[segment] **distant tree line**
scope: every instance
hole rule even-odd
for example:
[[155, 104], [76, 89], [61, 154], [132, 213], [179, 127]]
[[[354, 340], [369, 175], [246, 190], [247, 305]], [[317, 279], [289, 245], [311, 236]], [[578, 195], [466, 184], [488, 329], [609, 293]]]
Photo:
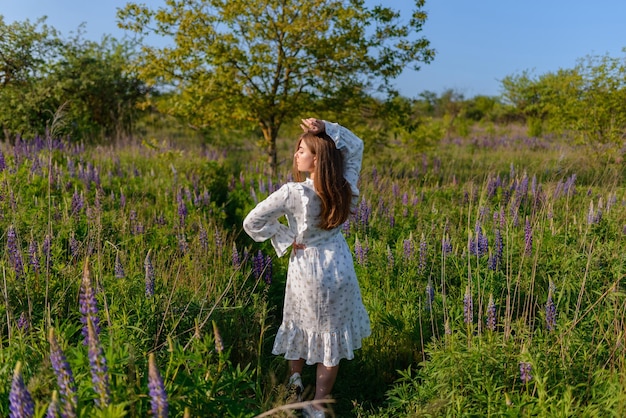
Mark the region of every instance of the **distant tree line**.
[[83, 39], [80, 27], [77, 34], [69, 39], [63, 39], [57, 31], [45, 24], [44, 19], [6, 24], [0, 15], [0, 124], [4, 140], [15, 140], [18, 136], [28, 139], [54, 128], [55, 136], [68, 136], [75, 139], [113, 139], [132, 134], [135, 122], [140, 113], [139, 103], [151, 93], [146, 84], [138, 78], [131, 65], [136, 48], [129, 43], [120, 42], [111, 37], [104, 37], [100, 43]]
[[85, 41], [80, 30], [67, 40], [42, 20], [5, 24], [0, 15], [0, 125], [5, 140], [34, 137], [54, 128], [54, 134], [87, 140], [113, 140], [135, 134], [142, 119], [167, 117], [212, 139], [220, 131], [256, 133], [273, 169], [276, 165], [276, 138], [281, 127], [313, 111], [360, 127], [372, 142], [384, 145], [391, 136], [419, 149], [448, 135], [467, 136], [475, 124], [491, 125], [526, 124], [530, 135], [559, 134], [587, 143], [599, 143], [618, 150], [623, 144], [626, 125], [626, 59], [605, 56], [584, 58], [573, 68], [535, 76], [528, 71], [505, 77], [501, 82], [501, 96], [466, 96], [452, 89], [439, 93], [425, 91], [413, 98], [402, 97], [394, 88], [393, 81], [406, 66], [416, 68], [433, 60], [436, 54], [426, 39], [418, 36], [427, 18], [423, 0], [416, 0], [414, 12], [407, 23], [396, 10], [381, 6], [369, 9], [359, 2], [319, 0], [306, 3], [291, 1], [267, 4], [240, 0], [210, 4], [201, 0], [173, 4], [157, 11], [131, 2], [118, 12], [119, 26], [139, 36], [156, 35], [172, 41], [165, 48], [104, 37], [101, 42]]

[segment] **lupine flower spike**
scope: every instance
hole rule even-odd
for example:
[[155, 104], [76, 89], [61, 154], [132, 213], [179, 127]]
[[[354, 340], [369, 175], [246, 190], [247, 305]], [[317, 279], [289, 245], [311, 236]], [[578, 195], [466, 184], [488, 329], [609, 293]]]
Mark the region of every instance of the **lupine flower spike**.
[[30, 394], [25, 385], [21, 371], [21, 362], [18, 361], [14, 370], [13, 378], [9, 395], [9, 416], [12, 418], [19, 418], [32, 417], [34, 414], [34, 403]]
[[224, 346], [222, 338], [216, 323], [215, 321], [212, 321], [213, 330], [214, 334], [215, 345], [216, 351], [221, 354], [224, 350]]
[[54, 329], [51, 329], [49, 334], [50, 352], [50, 359], [52, 367], [56, 376], [60, 394], [60, 405], [58, 405], [62, 417], [67, 418], [71, 418], [76, 417], [77, 403], [77, 390], [71, 368], [54, 334]]
[[83, 325], [82, 333], [85, 338], [84, 342], [86, 346], [88, 343], [88, 334], [87, 323], [89, 318], [92, 321], [96, 334], [99, 334], [99, 323], [97, 303], [94, 290], [91, 284], [89, 268], [89, 262], [87, 257], [84, 264], [83, 275], [81, 285], [79, 302], [80, 302], [81, 321]]
[[88, 328], [88, 354], [90, 365], [90, 369], [92, 378], [93, 388], [97, 396], [95, 400], [96, 405], [101, 408], [104, 408], [108, 406], [110, 402], [110, 397], [109, 380], [107, 362], [97, 333], [91, 318], [88, 318], [87, 326]]
[[144, 261], [145, 277], [145, 296], [149, 298], [154, 295], [155, 279], [155, 274], [150, 255], [152, 249], [150, 249], [147, 254]]
[[532, 367], [531, 363], [523, 361], [519, 363], [520, 369], [520, 378], [523, 383], [527, 383], [531, 381], [532, 379]]
[[164, 383], [157, 367], [154, 353], [150, 353], [149, 358], [149, 377], [148, 384], [151, 406], [152, 416], [159, 418], [166, 418], [168, 415], [168, 407], [167, 394], [165, 390]]
[[489, 300], [487, 308], [487, 328], [491, 331], [495, 331], [496, 325], [496, 308], [494, 300], [492, 293], [489, 298]]
[[466, 288], [466, 292], [464, 298], [464, 323], [469, 324], [473, 322], [473, 302], [471, 293], [469, 284]]
[[556, 307], [553, 300], [553, 288], [554, 286], [552, 282], [550, 282], [548, 297], [546, 304], [545, 310], [546, 316], [546, 327], [548, 331], [553, 331], [556, 326]]
[[47, 410], [46, 417], [47, 418], [57, 418], [61, 416], [66, 416], [60, 414], [59, 405], [58, 395], [56, 390], [54, 390], [52, 394], [52, 398]]

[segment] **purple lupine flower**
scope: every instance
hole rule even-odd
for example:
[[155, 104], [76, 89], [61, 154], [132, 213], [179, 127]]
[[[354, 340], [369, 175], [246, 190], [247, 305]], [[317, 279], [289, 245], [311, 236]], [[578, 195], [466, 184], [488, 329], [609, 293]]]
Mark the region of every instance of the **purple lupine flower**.
[[262, 278], [265, 265], [265, 258], [261, 250], [259, 250], [257, 254], [253, 259], [253, 277], [257, 279]]
[[91, 283], [88, 262], [86, 258], [84, 266], [79, 298], [80, 311], [82, 315], [81, 322], [83, 325], [82, 334], [84, 337], [84, 344], [88, 345], [88, 330], [87, 325], [90, 320], [97, 334], [99, 334], [99, 323], [97, 303], [94, 290]]
[[556, 327], [556, 315], [557, 317], [556, 307], [553, 300], [553, 284], [551, 281], [547, 300], [545, 308], [546, 320], [546, 327], [548, 331], [553, 331]]
[[72, 257], [76, 257], [78, 255], [79, 243], [77, 239], [76, 241], [75, 235], [76, 234], [72, 233], [69, 239], [69, 243], [70, 253]]
[[60, 394], [61, 417], [68, 418], [76, 417], [77, 403], [77, 389], [71, 368], [54, 334], [54, 329], [51, 329], [49, 334], [50, 352], [50, 359], [52, 367], [56, 376]]
[[33, 240], [32, 239], [29, 245], [29, 258], [30, 264], [33, 270], [36, 274], [38, 274], [40, 270], [40, 264], [38, 256], [38, 248], [37, 243]]
[[345, 236], [349, 236], [350, 230], [350, 218], [348, 218], [342, 225], [342, 231]]
[[526, 256], [530, 256], [532, 254], [533, 242], [533, 237], [532, 228], [529, 220], [527, 216], [526, 218], [525, 227], [525, 243], [524, 252]]
[[473, 321], [473, 301], [470, 289], [470, 288], [469, 284], [466, 288], [466, 293], [465, 293], [463, 302], [464, 306], [464, 322], [467, 324], [471, 324]]
[[406, 261], [412, 258], [414, 251], [414, 246], [413, 242], [411, 238], [410, 238], [403, 240], [403, 257]]
[[18, 329], [24, 332], [26, 332], [30, 327], [30, 323], [26, 314], [26, 312], [22, 311], [19, 318], [18, 319], [17, 325]]
[[55, 389], [52, 393], [52, 398], [50, 403], [47, 409], [46, 416], [46, 418], [57, 418], [61, 416], [59, 406], [57, 391]]
[[241, 259], [235, 243], [233, 241], [232, 252], [232, 264], [235, 269], [238, 269], [241, 265]]
[[519, 363], [520, 371], [520, 378], [523, 383], [527, 383], [531, 381], [532, 379], [532, 367], [531, 363], [523, 361]]
[[418, 272], [419, 274], [423, 274], [426, 268], [427, 250], [427, 244], [423, 235], [419, 245], [419, 255]]
[[215, 246], [217, 253], [217, 257], [221, 257], [223, 252], [223, 241], [218, 229], [216, 228], [214, 236], [215, 242]]
[[149, 250], [146, 256], [144, 261], [145, 279], [145, 296], [149, 298], [154, 295], [155, 279], [155, 274], [150, 255], [151, 250]]
[[115, 277], [119, 279], [124, 278], [125, 274], [124, 270], [120, 257], [119, 252], [116, 252], [115, 264], [114, 267]]
[[4, 171], [6, 168], [6, 162], [4, 154], [0, 149], [0, 172]]
[[185, 220], [188, 214], [188, 211], [184, 200], [180, 191], [177, 195], [178, 209], [179, 222], [181, 227], [185, 225]]
[[426, 292], [427, 309], [429, 310], [432, 308], [432, 304], [434, 300], [434, 288], [432, 284], [432, 281], [429, 279], [425, 292]]
[[209, 242], [208, 237], [208, 233], [206, 229], [202, 226], [200, 226], [198, 238], [201, 245], [204, 250], [207, 250]]
[[34, 408], [35, 406], [31, 395], [25, 385], [21, 371], [21, 363], [19, 360], [15, 366], [9, 397], [9, 416], [12, 418], [23, 418], [32, 417], [34, 414]]
[[48, 269], [52, 266], [51, 247], [51, 236], [48, 234], [46, 234], [43, 241], [42, 246], [42, 250], [46, 269]]
[[124, 209], [126, 205], [126, 197], [122, 190], [121, 192], [120, 190], [120, 199], [119, 197], [120, 208]]
[[160, 418], [166, 418], [168, 415], [168, 407], [167, 394], [165, 390], [164, 383], [157, 367], [154, 353], [149, 353], [149, 365], [148, 384], [152, 416]]
[[24, 268], [22, 260], [21, 253], [19, 249], [17, 237], [15, 229], [12, 225], [8, 227], [7, 236], [7, 247], [9, 255], [9, 260], [15, 272], [16, 278], [21, 278], [24, 273]]
[[88, 354], [92, 379], [93, 388], [96, 394], [95, 403], [98, 407], [103, 408], [107, 407], [110, 402], [110, 394], [108, 370], [106, 358], [93, 322], [89, 316], [87, 320], [88, 338]]
[[355, 239], [354, 250], [357, 261], [360, 265], [365, 265], [366, 262], [365, 251], [360, 241], [357, 236]]
[[71, 216], [77, 216], [83, 208], [84, 206], [84, 202], [82, 197], [78, 192], [76, 189], [72, 197], [71, 206]]
[[496, 325], [496, 307], [493, 296], [491, 293], [487, 307], [487, 328], [491, 331], [495, 331]]

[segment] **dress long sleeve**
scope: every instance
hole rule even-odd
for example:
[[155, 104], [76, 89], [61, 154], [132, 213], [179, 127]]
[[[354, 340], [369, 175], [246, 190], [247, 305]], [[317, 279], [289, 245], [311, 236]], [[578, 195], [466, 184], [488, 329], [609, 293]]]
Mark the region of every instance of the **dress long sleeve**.
[[283, 256], [296, 237], [296, 232], [290, 227], [279, 222], [279, 218], [286, 214], [285, 205], [288, 201], [290, 192], [289, 188], [285, 185], [257, 205], [245, 218], [243, 224], [244, 229], [249, 236], [257, 242], [263, 242], [269, 238], [276, 252], [279, 257]]
[[362, 140], [352, 132], [346, 128], [336, 123], [324, 121], [326, 133], [333, 139], [337, 147], [342, 153], [344, 161], [344, 177], [350, 184], [353, 196], [353, 208], [357, 203], [359, 194], [358, 183], [361, 168], [364, 145]]

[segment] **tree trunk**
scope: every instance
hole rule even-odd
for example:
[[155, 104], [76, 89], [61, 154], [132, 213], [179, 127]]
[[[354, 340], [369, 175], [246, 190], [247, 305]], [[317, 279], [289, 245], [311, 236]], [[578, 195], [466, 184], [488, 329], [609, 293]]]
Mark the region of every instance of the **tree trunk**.
[[267, 161], [269, 165], [272, 179], [276, 180], [278, 175], [278, 169], [277, 146], [276, 142], [278, 131], [278, 127], [274, 126], [270, 124], [261, 124], [261, 127], [263, 134], [265, 142], [265, 147], [267, 155]]

